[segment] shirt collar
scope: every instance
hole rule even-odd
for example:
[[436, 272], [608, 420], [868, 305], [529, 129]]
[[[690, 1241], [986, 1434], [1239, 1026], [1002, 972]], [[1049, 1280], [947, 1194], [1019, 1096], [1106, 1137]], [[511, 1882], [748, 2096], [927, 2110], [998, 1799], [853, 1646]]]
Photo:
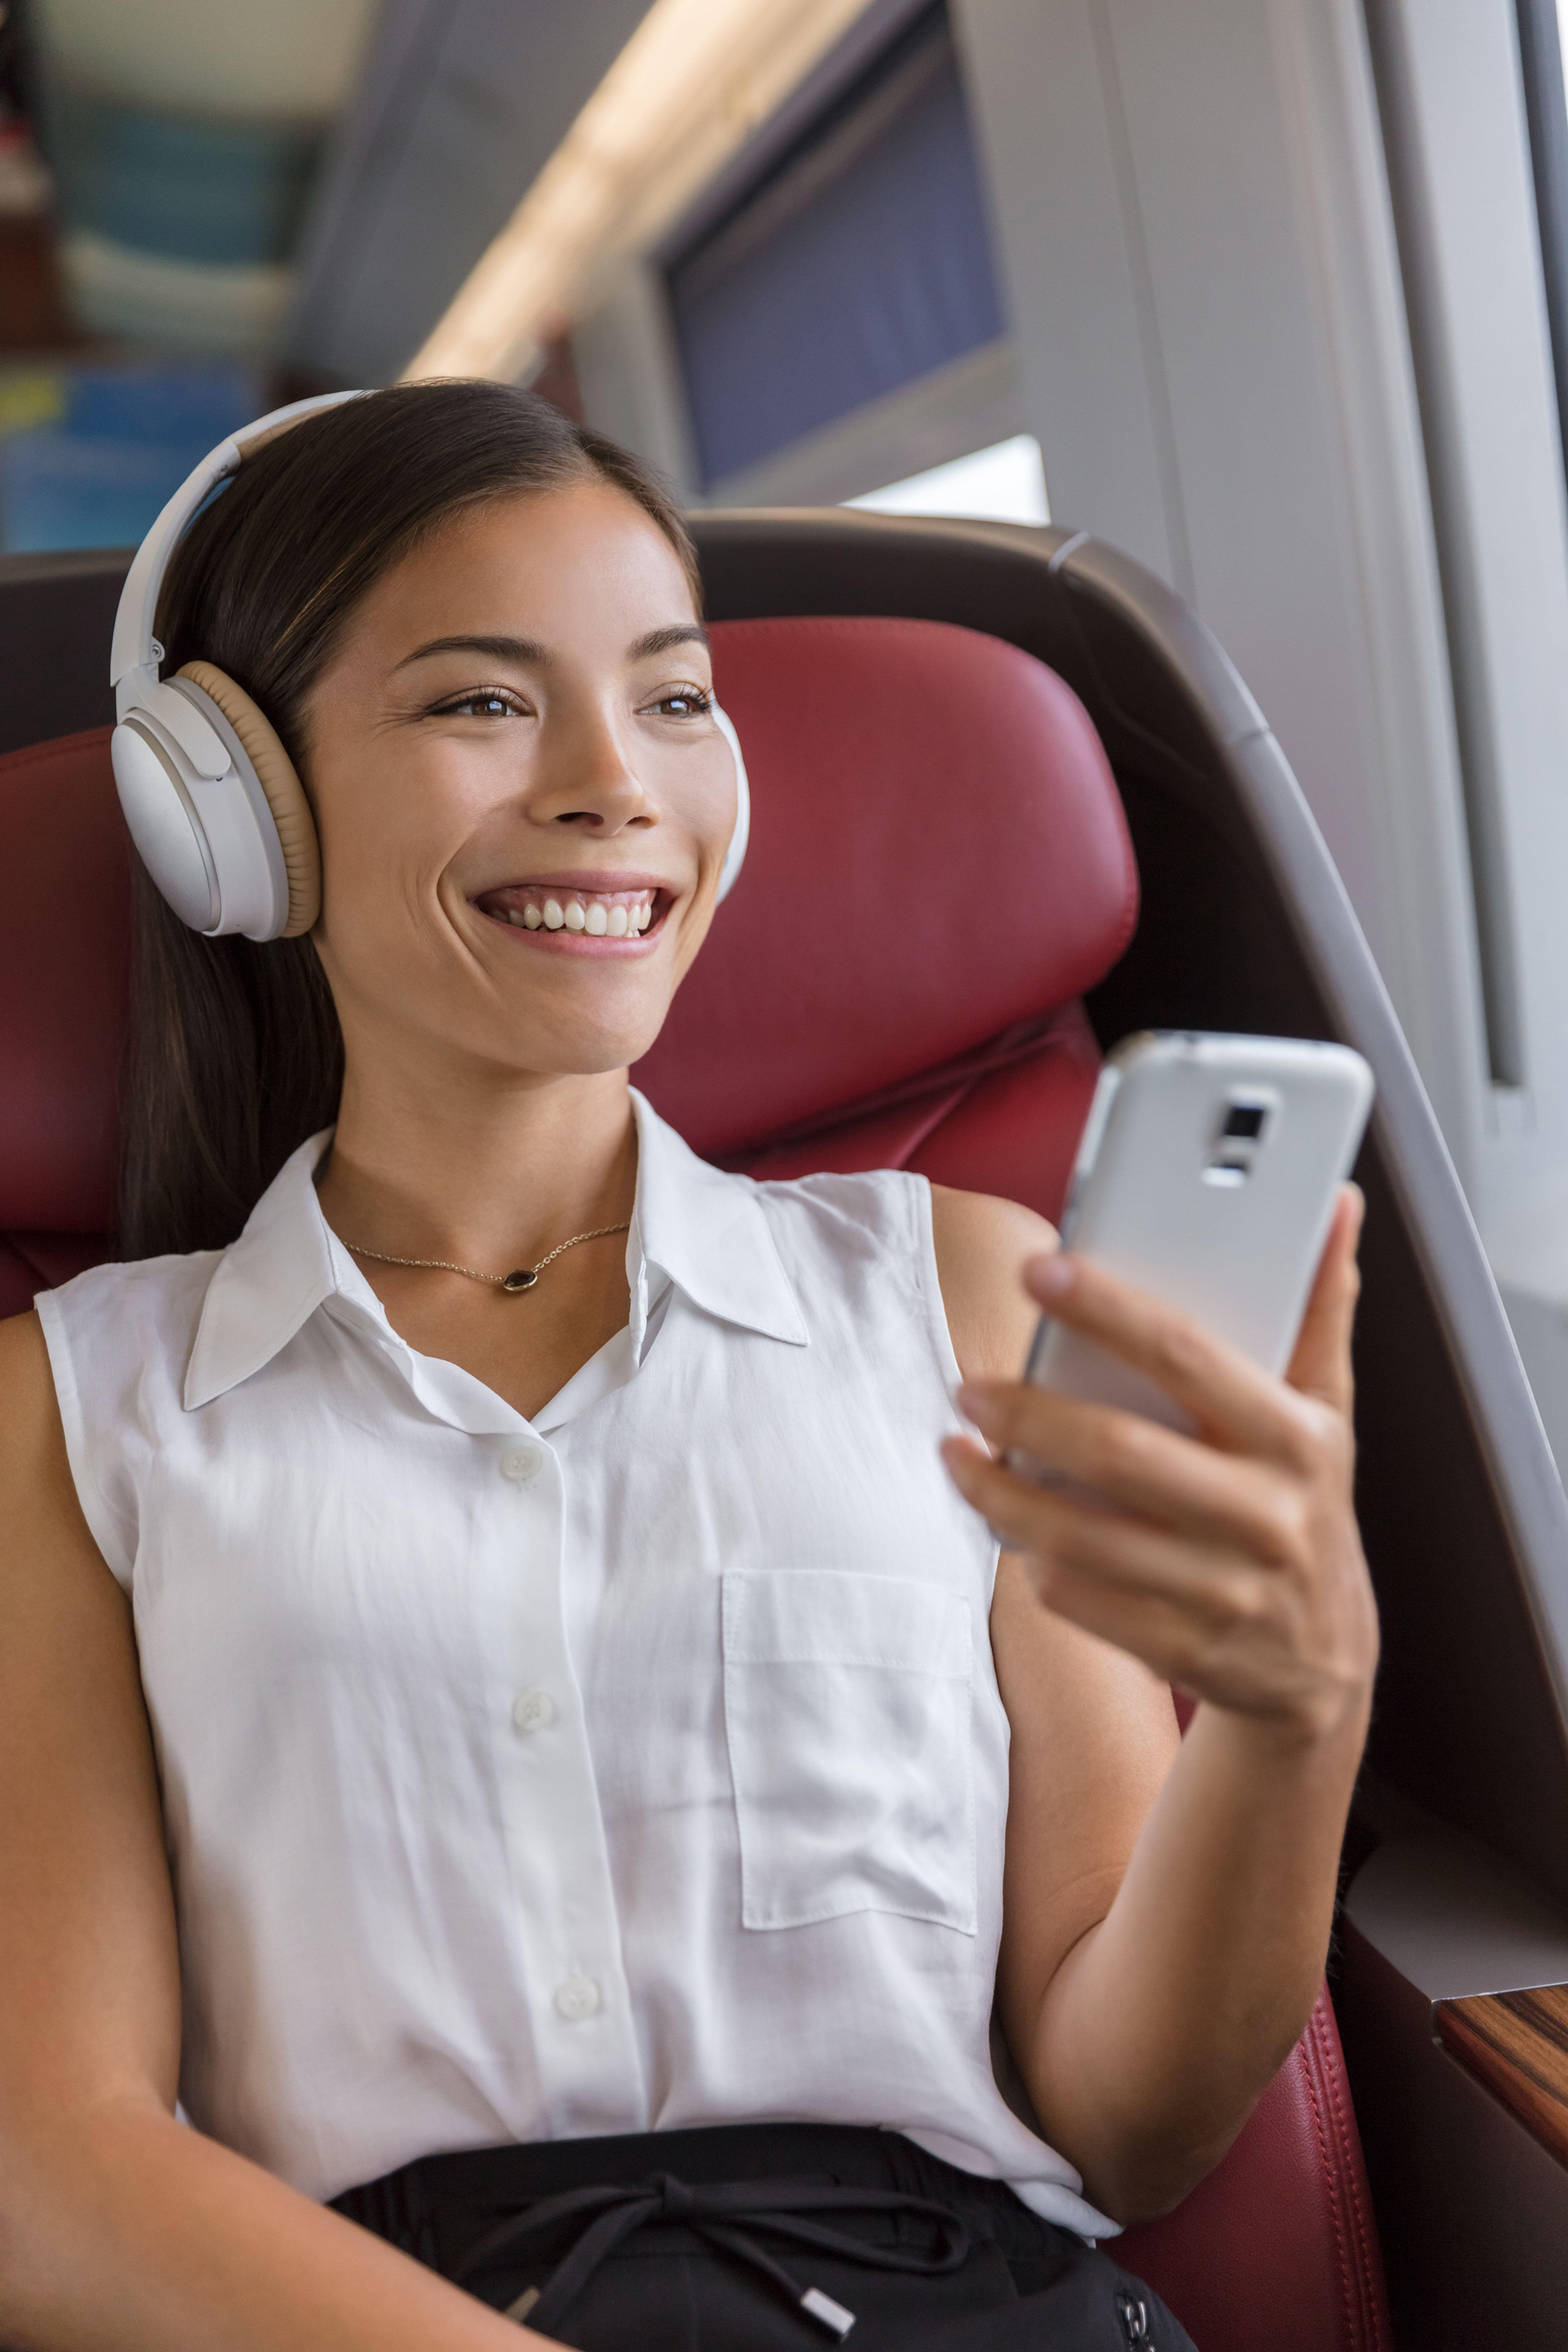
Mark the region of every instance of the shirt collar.
[[643, 1276], [662, 1273], [698, 1307], [721, 1320], [790, 1344], [806, 1345], [808, 1334], [794, 1288], [785, 1271], [753, 1181], [726, 1173], [700, 1160], [634, 1087], [631, 1097], [638, 1132], [638, 1168], [633, 1242], [639, 1243]]
[[[638, 1135], [638, 1169], [627, 1262], [632, 1291], [631, 1334], [634, 1356], [640, 1360], [648, 1315], [665, 1279], [674, 1284], [697, 1308], [722, 1321], [792, 1344], [807, 1345], [807, 1329], [753, 1184], [701, 1162], [634, 1088], [631, 1097]], [[309, 1138], [287, 1160], [256, 1206], [240, 1237], [220, 1255], [206, 1292], [183, 1387], [185, 1410], [195, 1410], [261, 1370], [329, 1300], [411, 1363], [413, 1354], [393, 1331], [372, 1287], [326, 1223], [314, 1188], [313, 1174], [332, 1130]]]

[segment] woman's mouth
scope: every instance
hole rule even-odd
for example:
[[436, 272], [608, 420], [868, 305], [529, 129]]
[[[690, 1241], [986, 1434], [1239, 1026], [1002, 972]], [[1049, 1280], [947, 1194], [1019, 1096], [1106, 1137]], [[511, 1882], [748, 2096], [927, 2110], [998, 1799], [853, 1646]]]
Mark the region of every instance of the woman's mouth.
[[475, 902], [483, 913], [511, 927], [565, 942], [570, 940], [640, 940], [660, 920], [671, 901], [671, 894], [657, 886], [636, 888], [597, 889], [573, 887], [549, 881], [536, 884], [517, 884], [482, 893]]

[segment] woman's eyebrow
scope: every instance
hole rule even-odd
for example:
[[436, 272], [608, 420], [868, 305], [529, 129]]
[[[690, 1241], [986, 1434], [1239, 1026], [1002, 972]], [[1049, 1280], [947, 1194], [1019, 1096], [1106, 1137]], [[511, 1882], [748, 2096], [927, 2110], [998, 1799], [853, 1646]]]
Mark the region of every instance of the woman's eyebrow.
[[[397, 670], [437, 655], [463, 652], [497, 661], [538, 667], [550, 665], [551, 656], [543, 645], [535, 640], [499, 635], [454, 635], [429, 641], [405, 656], [394, 667]], [[628, 659], [635, 661], [648, 658], [685, 644], [709, 645], [708, 632], [698, 623], [675, 624], [647, 633], [628, 647]]]
[[457, 635], [430, 641], [403, 658], [395, 667], [399, 669], [428, 657], [444, 653], [467, 652], [497, 661], [532, 667], [547, 666], [551, 658], [545, 647], [536, 641], [506, 635]]
[[628, 649], [628, 658], [635, 661], [649, 657], [686, 644], [694, 644], [708, 647], [710, 641], [706, 629], [695, 623], [670, 625], [652, 631], [634, 642]]

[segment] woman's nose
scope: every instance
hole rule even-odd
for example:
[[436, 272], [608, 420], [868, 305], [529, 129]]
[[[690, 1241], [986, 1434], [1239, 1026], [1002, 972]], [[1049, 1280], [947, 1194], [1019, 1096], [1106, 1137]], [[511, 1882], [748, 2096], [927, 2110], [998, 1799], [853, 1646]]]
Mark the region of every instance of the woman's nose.
[[597, 719], [563, 727], [553, 740], [548, 740], [530, 798], [530, 814], [539, 823], [570, 825], [606, 835], [630, 825], [656, 822], [649, 796], [615, 727], [607, 719]]

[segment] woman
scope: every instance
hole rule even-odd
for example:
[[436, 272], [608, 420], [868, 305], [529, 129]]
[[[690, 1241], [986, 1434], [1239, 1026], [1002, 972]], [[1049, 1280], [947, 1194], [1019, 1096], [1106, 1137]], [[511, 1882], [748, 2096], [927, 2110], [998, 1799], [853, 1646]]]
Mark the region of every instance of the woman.
[[[1375, 1657], [1375, 1620], [1352, 1509], [1349, 1349], [1359, 1202], [1342, 1202], [1288, 1381], [1275, 1382], [1153, 1303], [1066, 1256], [1032, 1213], [894, 1173], [758, 1187], [702, 1167], [627, 1087], [710, 919], [737, 806], [680, 521], [636, 461], [513, 390], [448, 384], [367, 395], [275, 438], [189, 530], [163, 594], [164, 672], [215, 662], [262, 706], [304, 776], [321, 842], [322, 900], [310, 937], [264, 947], [197, 938], [143, 895], [121, 1263], [86, 1275], [0, 1330], [4, 1591], [0, 1770], [0, 2337], [37, 2346], [401, 2352], [561, 2337], [587, 2348], [799, 2345], [856, 2330], [864, 2345], [1183, 2346], [1170, 2315], [1089, 2242], [1176, 2202], [1221, 2155], [1304, 2024], [1321, 1967]], [[1016, 1383], [1040, 1306], [1156, 1375], [1197, 1417], [1193, 1441]], [[1099, 1491], [1097, 1508], [1023, 1482], [962, 1431], [948, 1390], [998, 1457], [1016, 1444]], [[989, 2033], [994, 2002], [1038, 2131], [997, 2090]], [[1199, 1701], [1178, 1744], [1167, 1685]]]

